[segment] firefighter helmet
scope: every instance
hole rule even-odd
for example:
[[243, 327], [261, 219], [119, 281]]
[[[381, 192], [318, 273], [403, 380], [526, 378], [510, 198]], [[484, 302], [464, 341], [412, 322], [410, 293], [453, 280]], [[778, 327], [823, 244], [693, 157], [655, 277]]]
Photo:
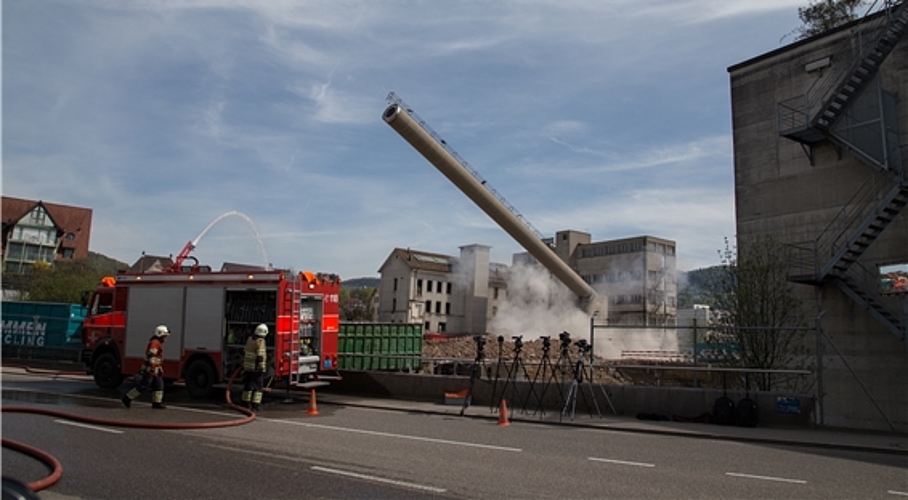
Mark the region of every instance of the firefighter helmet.
[[268, 327], [264, 324], [259, 324], [256, 328], [254, 334], [259, 337], [264, 337], [268, 335], [269, 331], [268, 332]]
[[165, 325], [160, 325], [155, 328], [154, 335], [156, 337], [163, 338], [169, 336], [170, 333], [168, 327]]

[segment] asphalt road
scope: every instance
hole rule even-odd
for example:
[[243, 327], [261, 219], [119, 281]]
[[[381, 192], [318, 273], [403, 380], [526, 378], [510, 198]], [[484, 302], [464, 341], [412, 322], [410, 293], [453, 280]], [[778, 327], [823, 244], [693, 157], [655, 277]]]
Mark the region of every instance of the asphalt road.
[[[272, 397], [260, 417], [243, 426], [197, 430], [158, 430], [86, 425], [46, 416], [15, 413], [3, 413], [3, 436], [43, 449], [58, 458], [64, 467], [63, 479], [39, 494], [45, 499], [88, 498], [556, 498], [895, 498], [908, 495], [908, 458], [904, 455], [781, 446], [524, 423], [500, 426], [494, 420], [321, 404], [318, 415], [307, 415], [305, 402], [283, 402]], [[99, 390], [85, 377], [55, 378], [3, 371], [3, 405], [44, 407], [101, 418], [177, 422], [222, 421], [242, 417], [215, 400], [193, 401], [181, 395], [179, 386], [168, 391], [169, 410], [154, 412], [142, 398], [128, 411], [117, 401], [117, 393]], [[31, 482], [46, 476], [48, 469], [34, 459], [4, 448], [2, 474]]]

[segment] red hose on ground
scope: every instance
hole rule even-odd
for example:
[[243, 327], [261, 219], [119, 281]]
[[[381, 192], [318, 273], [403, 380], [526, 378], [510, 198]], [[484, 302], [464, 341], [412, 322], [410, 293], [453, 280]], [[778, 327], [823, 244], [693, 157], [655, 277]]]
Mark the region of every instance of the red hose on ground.
[[[234, 379], [242, 368], [237, 368], [230, 377], [225, 392], [225, 398], [227, 406], [242, 413], [247, 417], [235, 420], [220, 422], [183, 423], [167, 423], [112, 420], [93, 418], [49, 409], [30, 407], [2, 407], [2, 412], [41, 414], [86, 423], [116, 427], [163, 429], [195, 429], [218, 428], [242, 425], [255, 420], [255, 415], [251, 410], [235, 405], [230, 395]], [[38, 491], [56, 483], [62, 475], [62, 466], [57, 459], [43, 451], [3, 437], [2, 446], [22, 452], [36, 458], [49, 465], [52, 470], [51, 475], [41, 480], [30, 483], [27, 486], [34, 491]], [[46, 372], [46, 374], [61, 374], [64, 372]]]
[[7, 438], [2, 438], [2, 446], [8, 448], [27, 454], [40, 460], [49, 466], [52, 471], [51, 475], [43, 479], [29, 483], [26, 486], [33, 491], [38, 491], [48, 487], [56, 483], [62, 475], [63, 470], [62, 465], [55, 457], [41, 450]]
[[22, 369], [28, 373], [61, 376], [67, 375], [74, 376], [86, 376], [86, 371], [63, 371], [39, 369], [24, 365], [4, 364], [5, 367], [16, 368]]

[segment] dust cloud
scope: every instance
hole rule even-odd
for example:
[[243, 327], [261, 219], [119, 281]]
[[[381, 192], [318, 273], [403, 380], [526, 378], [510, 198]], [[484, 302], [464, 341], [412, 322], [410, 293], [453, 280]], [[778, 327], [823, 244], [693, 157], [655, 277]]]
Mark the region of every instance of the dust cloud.
[[558, 334], [567, 331], [574, 340], [589, 339], [590, 325], [590, 315], [578, 307], [578, 298], [563, 284], [546, 271], [534, 265], [516, 264], [510, 268], [506, 301], [499, 306], [497, 313], [488, 325], [489, 332], [509, 339], [513, 336], [522, 336], [525, 342], [545, 336], [551, 336], [557, 344]]

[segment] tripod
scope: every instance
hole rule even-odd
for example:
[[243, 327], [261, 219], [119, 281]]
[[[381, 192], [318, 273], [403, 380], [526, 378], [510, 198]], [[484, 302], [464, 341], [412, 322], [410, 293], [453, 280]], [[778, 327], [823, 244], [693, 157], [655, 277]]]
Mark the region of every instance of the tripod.
[[[578, 349], [578, 357], [574, 369], [574, 379], [568, 391], [568, 395], [566, 399], [561, 414], [562, 419], [565, 415], [570, 404], [571, 410], [571, 420], [573, 421], [575, 413], [577, 394], [580, 393], [583, 398], [585, 404], [590, 412], [590, 417], [592, 417], [592, 408], [587, 398], [586, 394], [582, 392], [581, 384], [584, 382], [584, 378], [591, 378], [591, 374], [587, 375], [585, 366], [585, 354], [591, 352], [591, 346], [584, 340], [582, 339], [576, 342]], [[593, 398], [593, 404], [599, 417], [602, 417], [595, 395], [590, 387], [590, 393]]]
[[556, 364], [552, 369], [552, 372], [543, 389], [545, 391], [549, 382], [554, 381], [559, 393], [559, 402], [564, 405], [566, 400], [563, 388], [564, 382], [567, 374], [572, 372], [572, 365], [569, 352], [571, 341], [569, 332], [562, 332], [559, 337], [561, 343], [560, 348], [560, 356]]
[[503, 359], [503, 349], [504, 337], [499, 335], [497, 338], [498, 350], [498, 360], [496, 365], [491, 394], [490, 405], [490, 412], [493, 412], [497, 410], [495, 405], [496, 399], [495, 397], [499, 378], [501, 372], [501, 368], [504, 362]]
[[504, 399], [509, 383], [511, 390], [511, 401], [518, 401], [519, 394], [516, 381], [518, 370], [522, 370], [525, 380], [529, 380], [529, 375], [521, 356], [523, 344], [522, 341], [522, 336], [514, 336], [514, 357], [507, 371], [507, 378], [502, 388], [501, 395], [499, 402]]
[[[529, 388], [530, 393], [535, 394], [535, 385], [538, 379], [542, 381], [542, 388], [541, 393], [536, 397], [539, 404], [533, 414], [535, 417], [536, 411], [540, 411], [541, 418], [545, 415], [544, 406], [544, 396], [548, 385], [547, 372], [550, 370], [554, 371], [549, 358], [549, 353], [551, 346], [551, 338], [548, 336], [541, 337], [543, 344], [543, 354], [541, 360], [540, 366], [534, 374], [533, 378], [530, 383]], [[523, 412], [526, 413], [529, 400], [529, 393], [524, 402]]]
[[486, 341], [484, 337], [480, 335], [475, 335], [474, 340], [476, 343], [477, 353], [471, 368], [469, 386], [461, 408], [460, 416], [464, 416], [465, 411], [470, 402], [476, 380], [482, 377], [482, 369], [484, 365], [484, 348]]

